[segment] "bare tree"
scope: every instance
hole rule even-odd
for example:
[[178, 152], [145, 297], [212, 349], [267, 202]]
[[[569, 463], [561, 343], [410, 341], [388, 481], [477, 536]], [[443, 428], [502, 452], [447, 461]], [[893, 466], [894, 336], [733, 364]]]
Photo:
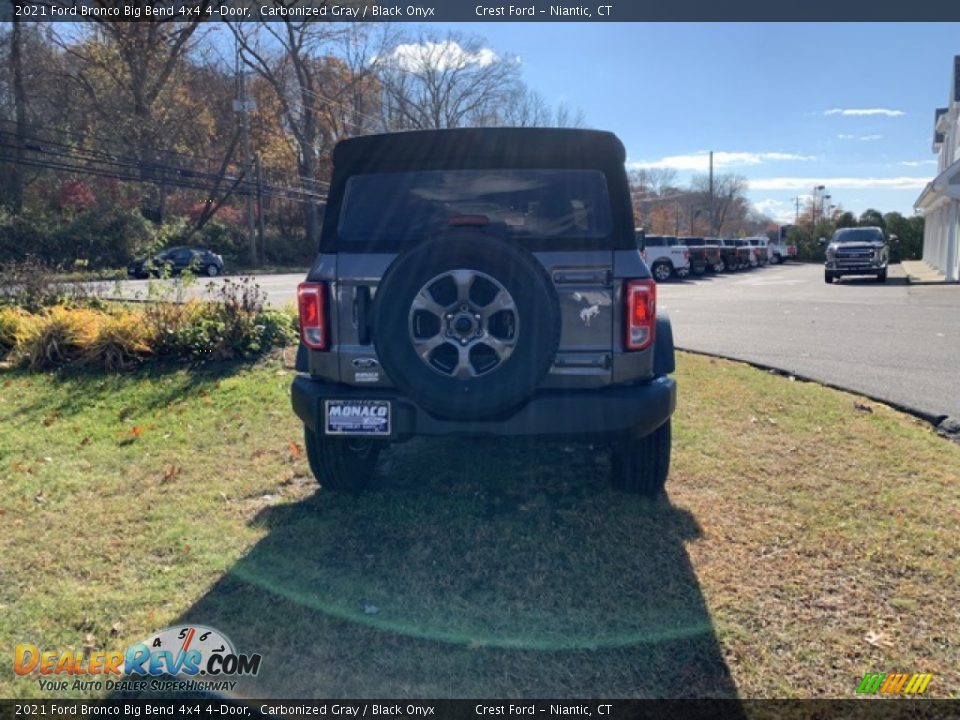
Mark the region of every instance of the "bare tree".
[[709, 177], [705, 175], [694, 176], [691, 187], [703, 197], [703, 204], [712, 220], [711, 232], [718, 235], [726, 225], [739, 229], [751, 208], [746, 196], [748, 184], [744, 177], [733, 174], [714, 176], [713, 191], [711, 198]]
[[[285, 19], [281, 21], [230, 24], [243, 62], [268, 83], [277, 99], [282, 125], [293, 136], [297, 157], [297, 169], [301, 188], [309, 193], [316, 193], [321, 156], [329, 152], [335, 142], [344, 136], [361, 132], [375, 121], [375, 109], [369, 102], [373, 55], [365, 29], [332, 23], [296, 21]], [[316, 202], [306, 202], [305, 225], [308, 242], [316, 243], [319, 230], [319, 210]], [[336, 49], [341, 51], [341, 57], [334, 57]]]
[[413, 41], [397, 43], [387, 52], [377, 57], [375, 62], [383, 92], [383, 124], [390, 129], [434, 129], [460, 127], [470, 123], [471, 118], [495, 116], [496, 110], [508, 104], [519, 79], [519, 64], [516, 58], [497, 54], [487, 47], [481, 38], [452, 32], [442, 36], [431, 30], [420, 31]]

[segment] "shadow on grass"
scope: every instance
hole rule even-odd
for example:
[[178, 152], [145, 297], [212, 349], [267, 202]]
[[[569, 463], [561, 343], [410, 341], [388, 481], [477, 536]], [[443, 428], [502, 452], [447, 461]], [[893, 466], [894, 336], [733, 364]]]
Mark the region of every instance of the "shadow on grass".
[[252, 520], [268, 533], [179, 619], [215, 627], [232, 639], [239, 652], [263, 654], [260, 676], [240, 682], [239, 691], [247, 697], [734, 697], [737, 691], [721, 653], [706, 605], [683, 544], [701, 533], [691, 514], [664, 501], [652, 503], [606, 490], [607, 460], [602, 451], [559, 444], [511, 441], [417, 440], [384, 453], [378, 468], [379, 488], [356, 498], [320, 491], [303, 502], [264, 509]]
[[54, 371], [36, 372], [21, 368], [5, 370], [0, 376], [0, 380], [28, 377], [46, 376], [57, 389], [56, 400], [45, 394], [36, 402], [20, 405], [12, 412], [0, 417], [0, 422], [11, 421], [20, 416], [29, 415], [41, 410], [65, 417], [77, 414], [102, 401], [104, 395], [123, 395], [138, 387], [136, 398], [130, 395], [130, 403], [142, 410], [153, 410], [165, 407], [172, 402], [189, 398], [210, 388], [220, 381], [252, 366], [252, 361], [234, 360], [195, 365], [163, 360], [152, 362], [130, 370], [109, 372], [98, 368], [66, 367]]

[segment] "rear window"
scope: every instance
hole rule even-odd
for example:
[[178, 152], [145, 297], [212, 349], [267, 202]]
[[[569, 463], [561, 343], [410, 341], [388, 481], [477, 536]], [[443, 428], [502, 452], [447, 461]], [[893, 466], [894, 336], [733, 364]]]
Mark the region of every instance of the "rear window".
[[665, 246], [668, 244], [665, 238], [661, 236], [647, 236], [645, 239], [646, 246], [651, 247], [660, 247]]
[[457, 225], [483, 226], [507, 238], [605, 238], [611, 233], [611, 208], [605, 175], [596, 170], [528, 169], [445, 170], [355, 175], [347, 181], [338, 227], [339, 238], [345, 242], [372, 242], [401, 245]]
[[704, 238], [685, 238], [680, 241], [690, 247], [697, 247], [706, 245]]

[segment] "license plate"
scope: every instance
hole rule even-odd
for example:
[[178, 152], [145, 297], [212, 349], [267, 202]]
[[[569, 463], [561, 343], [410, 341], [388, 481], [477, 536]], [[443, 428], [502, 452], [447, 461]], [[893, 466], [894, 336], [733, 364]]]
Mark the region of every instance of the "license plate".
[[383, 436], [391, 434], [391, 405], [389, 401], [381, 400], [325, 400], [325, 421], [327, 435], [344, 435]]

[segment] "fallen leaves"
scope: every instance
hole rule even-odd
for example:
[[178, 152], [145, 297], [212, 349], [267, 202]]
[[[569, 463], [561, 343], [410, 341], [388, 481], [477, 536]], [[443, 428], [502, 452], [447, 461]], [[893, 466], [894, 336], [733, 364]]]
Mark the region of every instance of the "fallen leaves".
[[175, 465], [167, 465], [164, 469], [161, 484], [169, 483], [181, 474], [182, 470], [181, 466]]
[[876, 647], [892, 647], [894, 643], [885, 632], [870, 630], [863, 639], [870, 645]]

